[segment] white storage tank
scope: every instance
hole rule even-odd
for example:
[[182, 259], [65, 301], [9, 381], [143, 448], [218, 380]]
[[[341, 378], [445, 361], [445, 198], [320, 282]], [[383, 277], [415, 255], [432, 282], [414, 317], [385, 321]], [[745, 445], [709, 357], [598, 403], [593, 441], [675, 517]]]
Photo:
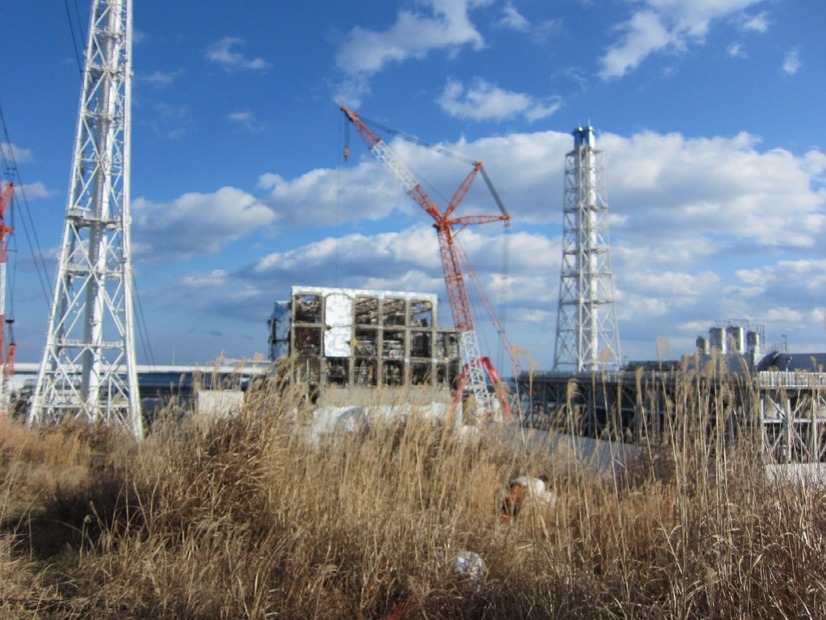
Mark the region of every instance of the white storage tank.
[[725, 328], [718, 327], [714, 327], [709, 329], [709, 338], [711, 349], [715, 349], [723, 353], [727, 352]]
[[741, 355], [746, 353], [745, 342], [745, 332], [744, 327], [733, 325], [732, 326], [728, 326], [726, 330], [728, 339], [732, 342], [732, 352], [740, 353]]

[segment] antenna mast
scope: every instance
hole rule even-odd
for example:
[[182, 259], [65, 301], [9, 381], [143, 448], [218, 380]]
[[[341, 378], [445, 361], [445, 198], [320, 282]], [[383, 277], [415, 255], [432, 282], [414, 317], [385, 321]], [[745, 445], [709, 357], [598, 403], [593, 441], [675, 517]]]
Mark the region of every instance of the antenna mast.
[[63, 237], [45, 346], [28, 420], [29, 424], [45, 424], [67, 419], [86, 419], [121, 426], [141, 439], [143, 431], [135, 358], [130, 245], [130, 158], [132, 11], [131, 0], [93, 0], [79, 114]]
[[558, 310], [554, 370], [566, 367], [578, 372], [618, 369], [621, 361], [608, 237], [607, 214], [608, 205], [605, 199], [603, 151], [595, 148], [593, 127], [574, 129], [574, 149], [566, 154], [564, 204], [563, 249]]

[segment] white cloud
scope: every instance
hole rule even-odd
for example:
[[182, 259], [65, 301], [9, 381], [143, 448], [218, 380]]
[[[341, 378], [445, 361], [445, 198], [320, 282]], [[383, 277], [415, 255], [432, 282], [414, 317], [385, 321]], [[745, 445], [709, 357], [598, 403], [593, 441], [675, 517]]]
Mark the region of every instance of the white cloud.
[[556, 19], [546, 20], [536, 24], [532, 23], [521, 14], [512, 2], [508, 2], [502, 9], [503, 16], [494, 24], [499, 28], [510, 30], [527, 34], [533, 39], [537, 41], [544, 41], [549, 35], [561, 31], [562, 25], [562, 19]]
[[366, 159], [355, 166], [339, 171], [328, 169], [315, 169], [288, 181], [275, 173], [263, 174], [259, 180], [259, 188], [267, 190], [265, 201], [286, 223], [302, 226], [306, 225], [320, 226], [325, 223], [329, 226], [359, 220], [378, 220], [386, 217], [395, 210], [411, 211], [414, 206], [400, 186], [374, 160]]
[[[743, 10], [763, 0], [707, 0], [695, 2], [686, 2], [682, 0], [644, 0], [628, 19], [615, 27], [620, 34], [619, 40], [612, 44], [600, 60], [600, 76], [604, 79], [620, 77], [635, 69], [651, 54], [663, 51], [681, 52], [693, 44], [702, 44], [713, 22], [729, 17], [740, 15]], [[752, 30], [759, 27], [759, 18], [755, 17], [751, 24]]]
[[[652, 332], [692, 347], [693, 335], [684, 333], [690, 324], [695, 335], [703, 334], [714, 321], [744, 318], [800, 341], [823, 326], [811, 314], [822, 305], [822, 292], [826, 287], [826, 189], [823, 185], [826, 155], [815, 149], [801, 156], [782, 149], [762, 149], [758, 137], [745, 133], [729, 137], [696, 138], [646, 131], [630, 136], [597, 134], [597, 145], [604, 150], [611, 225], [611, 250], [623, 351], [633, 359], [641, 359], [634, 347], [651, 347]], [[259, 187], [266, 193], [265, 223], [277, 212], [280, 247], [236, 272], [202, 274], [190, 284], [226, 281], [223, 287], [248, 291], [232, 312], [266, 308], [279, 293], [284, 296], [292, 284], [422, 290], [445, 295], [437, 240], [428, 218], [365, 149], [360, 155], [353, 145], [352, 165], [341, 170], [317, 169], [289, 179], [272, 172], [261, 176]], [[564, 156], [573, 144], [569, 133], [547, 131], [515, 134], [438, 145], [483, 161], [514, 221], [509, 238], [509, 339], [541, 356], [552, 348], [561, 251]], [[504, 285], [502, 226], [471, 226], [459, 236], [489, 297], [495, 304]], [[438, 152], [395, 139], [390, 147], [429, 187], [445, 185], [447, 190], [436, 195], [450, 196], [466, 173], [458, 162], [452, 169]], [[232, 211], [205, 208], [206, 222], [189, 234], [205, 244], [227, 241], [216, 231], [235, 219]], [[476, 181], [458, 215], [479, 213], [486, 187]], [[342, 228], [320, 240], [301, 238], [306, 226], [318, 231], [319, 222]], [[187, 228], [202, 208], [189, 207], [173, 228]], [[257, 229], [253, 218], [237, 234], [249, 240]], [[227, 304], [231, 301], [216, 295], [213, 304]], [[139, 228], [143, 239], [150, 233], [143, 223]]]
[[41, 181], [29, 184], [23, 184], [22, 191], [18, 189], [27, 200], [33, 200], [51, 197], [59, 194], [59, 192], [55, 190], [49, 190]]
[[222, 269], [215, 269], [208, 273], [204, 274], [194, 274], [186, 276], [182, 279], [182, 283], [189, 288], [206, 288], [211, 289], [217, 287], [225, 287], [228, 283], [228, 273]]
[[793, 75], [797, 73], [801, 66], [801, 63], [799, 55], [799, 50], [793, 49], [788, 52], [785, 56], [782, 66], [783, 71], [789, 75]]
[[747, 58], [748, 56], [744, 49], [743, 45], [738, 42], [734, 42], [727, 47], [727, 53], [733, 58]]
[[432, 51], [446, 49], [453, 52], [466, 45], [478, 51], [484, 47], [483, 37], [471, 23], [468, 12], [475, 4], [466, 0], [423, 0], [422, 5], [427, 7], [429, 11], [416, 12], [409, 10], [400, 10], [394, 23], [385, 31], [373, 31], [357, 26], [350, 31], [336, 56], [336, 66], [346, 77], [339, 86], [335, 98], [337, 102], [358, 107], [363, 96], [369, 91], [368, 78], [392, 63], [400, 63], [412, 58], [421, 59]]
[[276, 217], [275, 213], [252, 196], [236, 188], [224, 187], [211, 194], [195, 193], [184, 194], [169, 204], [154, 204], [140, 197], [132, 202], [133, 226], [133, 235], [136, 241], [135, 248], [140, 248], [140, 258], [145, 260], [182, 259], [216, 252], [228, 243], [249, 236], [272, 223]]
[[246, 130], [255, 133], [256, 133], [266, 130], [266, 124], [261, 122], [252, 111], [245, 109], [230, 113], [227, 118], [231, 122], [236, 124]]
[[174, 71], [155, 71], [149, 74], [137, 76], [139, 80], [143, 81], [143, 82], [155, 85], [169, 85], [182, 76], [184, 72], [182, 68]]
[[741, 30], [762, 33], [767, 32], [771, 22], [767, 12], [764, 11], [753, 15], [743, 14], [736, 20]]
[[613, 206], [619, 202], [632, 211], [628, 225], [622, 228], [623, 235], [646, 239], [655, 231], [678, 231], [681, 240], [713, 240], [718, 252], [734, 243], [747, 242], [763, 247], [785, 247], [814, 248], [826, 225], [826, 190], [813, 186], [813, 171], [809, 163], [819, 159], [808, 155], [801, 158], [781, 149], [758, 152], [754, 136], [743, 134], [731, 138], [687, 139], [678, 134], [661, 135], [645, 132], [628, 139], [606, 134], [601, 143], [609, 160], [609, 190]]
[[7, 158], [17, 163], [28, 163], [33, 161], [31, 150], [19, 147], [12, 143], [8, 143], [0, 142], [0, 153], [2, 153], [4, 158]]
[[508, 2], [502, 10], [504, 16], [495, 24], [500, 27], [521, 32], [528, 32], [530, 29], [530, 24], [527, 19], [523, 16], [521, 14], [511, 2]]
[[555, 113], [561, 105], [559, 98], [553, 98], [543, 101], [537, 99], [528, 94], [505, 90], [480, 78], [475, 79], [467, 88], [456, 80], [449, 78], [438, 100], [440, 107], [452, 116], [480, 121], [485, 120], [502, 120], [516, 116], [522, 116], [529, 121], [539, 120]]
[[239, 38], [229, 37], [225, 37], [209, 46], [205, 54], [206, 60], [217, 64], [227, 71], [248, 70], [263, 70], [267, 69], [271, 66], [269, 62], [259, 57], [250, 59], [234, 49], [236, 46], [244, 44], [244, 40]]
[[636, 68], [642, 60], [652, 53], [673, 44], [672, 36], [665, 27], [656, 13], [648, 11], [640, 11], [619, 27], [623, 34], [621, 41], [611, 46], [601, 60], [600, 76], [604, 79], [623, 76], [627, 72]]

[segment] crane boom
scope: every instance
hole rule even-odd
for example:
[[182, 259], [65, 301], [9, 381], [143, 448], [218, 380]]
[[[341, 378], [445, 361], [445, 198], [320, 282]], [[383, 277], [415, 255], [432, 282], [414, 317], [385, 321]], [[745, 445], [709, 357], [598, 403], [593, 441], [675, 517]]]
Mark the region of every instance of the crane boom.
[[[508, 222], [510, 218], [485, 172], [481, 162], [473, 162], [472, 169], [456, 191], [444, 212], [440, 211], [405, 164], [390, 150], [386, 143], [369, 128], [354, 111], [341, 107], [345, 117], [352, 123], [371, 152], [384, 166], [418, 205], [433, 218], [439, 244], [440, 256], [449, 304], [454, 325], [458, 332], [461, 355], [464, 368], [464, 381], [474, 395], [477, 416], [484, 416], [493, 411], [491, 399], [486, 383], [486, 373], [493, 378], [496, 374], [487, 358], [481, 358], [473, 322], [471, 308], [461, 265], [461, 254], [455, 241], [454, 226], [460, 229], [468, 225], [499, 221]], [[475, 178], [480, 171], [493, 194], [502, 215], [451, 217], [467, 194]]]

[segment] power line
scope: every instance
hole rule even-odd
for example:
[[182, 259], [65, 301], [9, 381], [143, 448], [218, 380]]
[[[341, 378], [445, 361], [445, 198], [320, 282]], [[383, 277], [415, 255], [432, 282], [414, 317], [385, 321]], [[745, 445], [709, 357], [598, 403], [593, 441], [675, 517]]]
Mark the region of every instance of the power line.
[[69, 5], [69, 0], [64, 0], [64, 6], [66, 10], [66, 14], [77, 64], [81, 75], [83, 74], [83, 64], [79, 46], [76, 34], [76, 28], [79, 33], [82, 41], [85, 37], [83, 31], [82, 21], [80, 17], [79, 9], [77, 5], [77, 0], [74, 1], [75, 17], [77, 23], [73, 23], [72, 16]]
[[0, 122], [5, 140], [0, 151], [4, 172], [11, 183], [15, 181], [16, 187], [15, 197], [19, 196], [22, 201], [23, 206], [21, 218], [24, 232], [35, 265], [35, 269], [46, 302], [50, 305], [51, 299], [47, 283], [50, 279], [49, 272], [32, 217], [31, 211], [29, 207], [24, 184], [15, 158], [13, 144], [10, 138], [3, 111], [2, 105], [0, 102]]

